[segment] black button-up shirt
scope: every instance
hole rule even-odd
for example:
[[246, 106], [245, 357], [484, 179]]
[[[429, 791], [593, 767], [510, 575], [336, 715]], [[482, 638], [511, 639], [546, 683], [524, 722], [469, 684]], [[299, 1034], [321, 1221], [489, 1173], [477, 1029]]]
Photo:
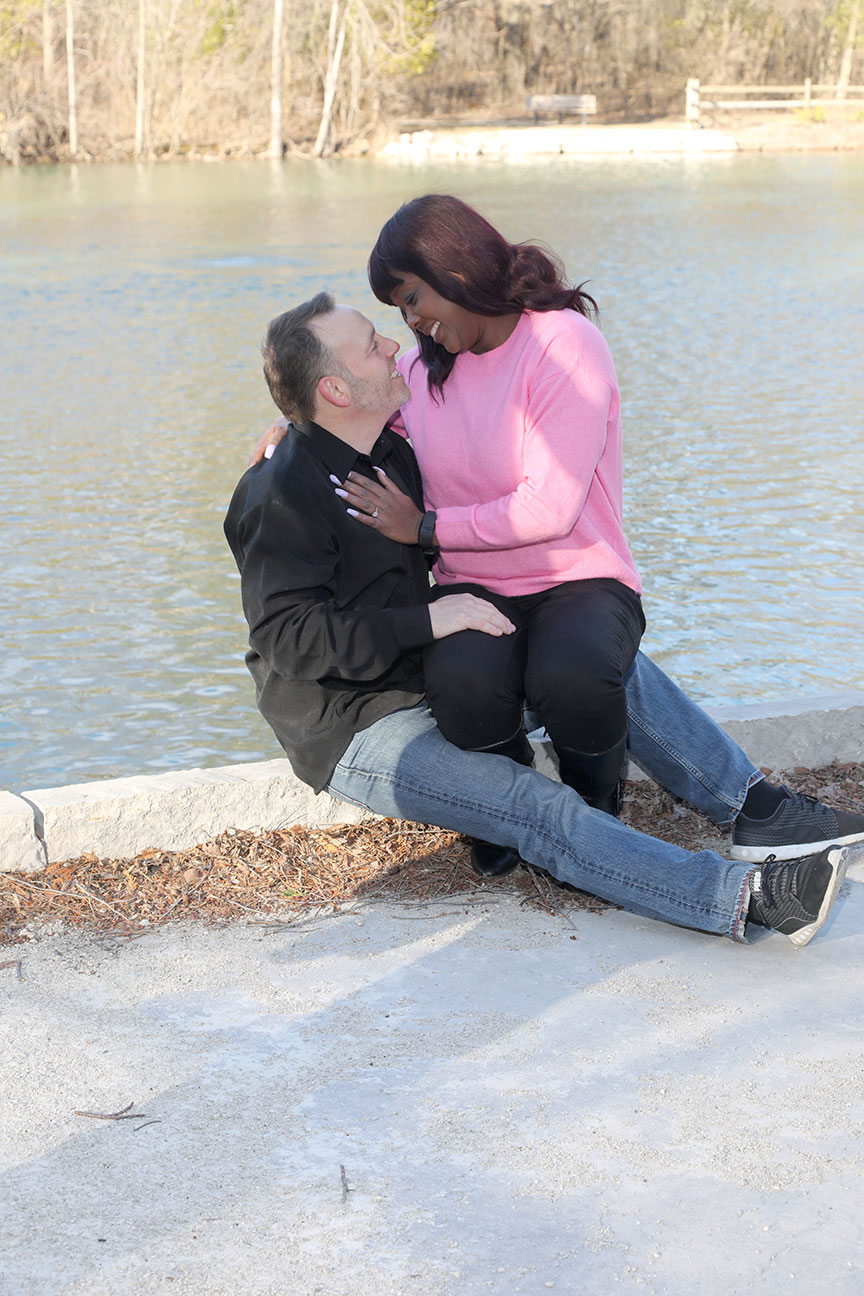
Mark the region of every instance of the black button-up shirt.
[[290, 427], [272, 456], [248, 469], [236, 488], [225, 521], [225, 532], [241, 574], [242, 606], [251, 631], [246, 661], [255, 681], [258, 706], [284, 748], [297, 776], [320, 792], [354, 735], [387, 714], [416, 704], [424, 694], [421, 648], [432, 640], [427, 563], [419, 547], [394, 542], [349, 516], [328, 475], [334, 473], [342, 482], [352, 469], [375, 479], [372, 463], [384, 469], [393, 482], [423, 508], [421, 477], [412, 449], [402, 437], [385, 428], [368, 457], [313, 422]]

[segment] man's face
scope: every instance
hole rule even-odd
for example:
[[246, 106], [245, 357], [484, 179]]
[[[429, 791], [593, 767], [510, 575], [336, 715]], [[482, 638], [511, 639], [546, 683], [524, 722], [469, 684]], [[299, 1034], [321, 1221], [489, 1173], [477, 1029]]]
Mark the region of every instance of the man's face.
[[331, 313], [316, 320], [312, 326], [348, 375], [345, 381], [350, 390], [351, 406], [359, 412], [379, 414], [383, 422], [410, 398], [410, 390], [396, 368], [395, 358], [400, 346], [397, 342], [379, 334], [369, 320], [354, 308], [338, 304]]

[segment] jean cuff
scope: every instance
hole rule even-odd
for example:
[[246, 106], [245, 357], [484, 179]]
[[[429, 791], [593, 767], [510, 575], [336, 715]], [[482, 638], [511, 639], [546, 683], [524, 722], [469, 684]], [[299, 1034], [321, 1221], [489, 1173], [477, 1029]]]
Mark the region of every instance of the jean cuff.
[[744, 879], [737, 906], [731, 934], [733, 940], [740, 943], [746, 943], [745, 932], [751, 895], [751, 880], [758, 870], [758, 866], [748, 870]]

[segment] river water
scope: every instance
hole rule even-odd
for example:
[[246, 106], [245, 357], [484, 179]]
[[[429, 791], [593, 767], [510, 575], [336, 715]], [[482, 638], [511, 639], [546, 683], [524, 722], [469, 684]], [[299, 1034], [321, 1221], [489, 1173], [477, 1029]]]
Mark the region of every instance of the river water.
[[695, 696], [708, 703], [776, 699], [864, 689], [864, 605], [861, 578], [864, 375], [864, 157], [832, 154], [535, 160], [524, 163], [471, 162], [419, 167], [369, 162], [42, 168], [0, 172], [2, 402], [0, 406], [0, 785], [17, 790], [117, 775], [266, 758], [281, 753], [259, 716], [242, 659], [245, 643], [237, 577], [221, 532], [222, 516], [251, 444], [273, 413], [259, 370], [258, 341], [270, 316], [325, 286], [370, 314], [392, 335], [408, 341], [396, 314], [370, 299], [364, 261], [380, 225], [403, 199], [428, 190], [453, 191], [476, 203], [513, 238], [539, 237], [558, 250], [574, 278], [589, 279], [618, 368], [625, 419], [627, 528], [646, 586], [647, 650]]

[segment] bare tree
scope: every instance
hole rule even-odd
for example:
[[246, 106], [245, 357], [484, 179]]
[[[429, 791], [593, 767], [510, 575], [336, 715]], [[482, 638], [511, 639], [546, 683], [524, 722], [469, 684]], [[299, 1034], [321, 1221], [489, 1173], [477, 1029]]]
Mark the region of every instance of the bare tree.
[[142, 157], [144, 146], [145, 108], [145, 71], [147, 24], [147, 0], [138, 0], [138, 34], [137, 47], [135, 127], [134, 155], [136, 159]]
[[838, 98], [845, 98], [850, 81], [853, 58], [856, 47], [858, 23], [861, 10], [861, 0], [853, 0], [846, 33], [837, 84], [836, 94]]
[[[0, 0], [0, 152], [10, 160], [65, 156], [68, 151], [96, 157], [265, 154], [281, 157], [288, 134], [320, 157], [356, 141], [382, 121], [472, 113], [521, 114], [528, 93], [594, 93], [606, 116], [680, 111], [686, 78], [725, 83], [834, 83], [841, 99], [852, 82], [860, 82], [864, 0], [310, 0], [290, 7], [282, 0]], [[61, 53], [65, 9], [68, 106], [63, 101]]]
[[326, 69], [324, 81], [324, 93], [321, 117], [317, 135], [313, 149], [313, 157], [322, 157], [327, 147], [334, 103], [345, 40], [347, 19], [351, 0], [346, 0], [340, 20], [338, 16], [339, 0], [331, 0], [331, 7], [328, 31], [328, 49]]
[[268, 151], [268, 157], [281, 159], [284, 150], [283, 129], [283, 77], [284, 55], [284, 0], [273, 0], [273, 20], [271, 62], [271, 84], [270, 143]]
[[53, 79], [54, 59], [52, 14], [51, 9], [51, 0], [43, 0], [42, 7], [42, 49], [43, 79], [46, 90], [50, 88]]
[[69, 146], [71, 157], [75, 158], [78, 152], [78, 119], [74, 45], [75, 33], [73, 0], [66, 0], [65, 6], [66, 12], [66, 41], [68, 92], [68, 122]]

